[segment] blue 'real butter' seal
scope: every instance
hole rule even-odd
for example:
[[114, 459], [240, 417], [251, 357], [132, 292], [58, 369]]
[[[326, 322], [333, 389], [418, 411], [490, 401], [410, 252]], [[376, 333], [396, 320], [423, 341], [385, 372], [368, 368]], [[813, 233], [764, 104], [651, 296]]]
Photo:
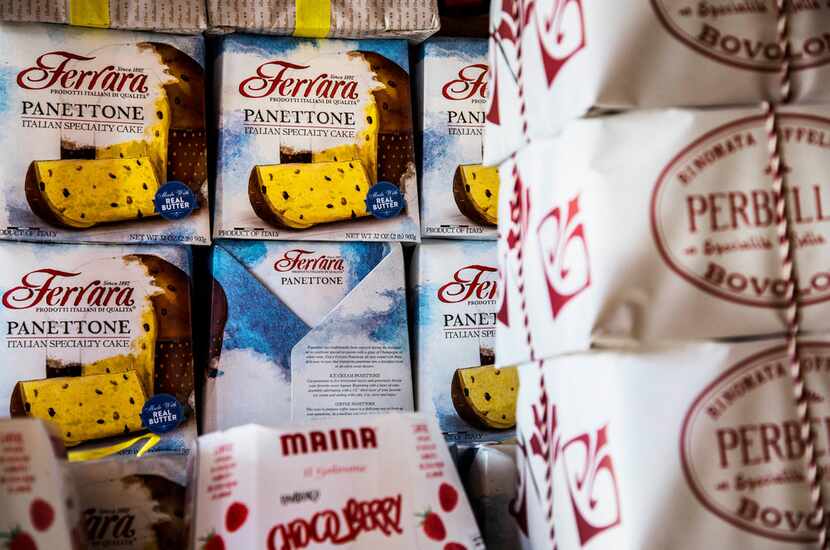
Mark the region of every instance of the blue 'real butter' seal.
[[174, 396], [167, 394], [156, 394], [145, 403], [140, 414], [143, 426], [153, 433], [159, 434], [169, 432], [177, 428], [184, 419], [184, 410], [182, 405]]
[[399, 215], [406, 205], [405, 199], [400, 189], [392, 183], [385, 181], [380, 181], [371, 187], [367, 194], [365, 201], [368, 212], [376, 218], [381, 219], [388, 219]]
[[166, 183], [159, 188], [154, 198], [154, 203], [156, 210], [162, 218], [169, 220], [178, 220], [187, 217], [197, 206], [197, 201], [195, 193], [187, 186], [183, 182], [173, 180]]

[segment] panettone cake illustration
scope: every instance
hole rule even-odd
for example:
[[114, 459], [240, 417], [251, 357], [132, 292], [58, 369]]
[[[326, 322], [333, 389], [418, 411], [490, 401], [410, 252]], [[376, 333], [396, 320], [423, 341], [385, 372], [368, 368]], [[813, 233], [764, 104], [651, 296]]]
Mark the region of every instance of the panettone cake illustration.
[[497, 167], [488, 167], [477, 164], [467, 164], [457, 166], [453, 180], [453, 195], [460, 212], [470, 219], [483, 225], [496, 226], [497, 222], [499, 179]]
[[[188, 274], [161, 257], [150, 254], [128, 254], [95, 261], [94, 266], [116, 272], [120, 266], [139, 274], [144, 283], [144, 294], [131, 296], [125, 303], [135, 304], [129, 308], [114, 307], [116, 316], [121, 309], [135, 308], [135, 321], [113, 320], [108, 321], [117, 326], [134, 326], [125, 338], [126, 351], [100, 352], [94, 356], [76, 355], [77, 361], [47, 356], [43, 379], [22, 380], [17, 383], [11, 396], [10, 415], [36, 417], [57, 425], [66, 445], [73, 446], [88, 441], [142, 430], [141, 412], [146, 401], [156, 394], [170, 394], [184, 405], [193, 399], [193, 361], [191, 336], [190, 281]], [[107, 317], [99, 315], [87, 322], [103, 324]], [[101, 283], [100, 279], [87, 284], [95, 293], [94, 285]]]
[[367, 194], [373, 185], [380, 181], [387, 181], [401, 189], [415, 176], [409, 75], [400, 66], [375, 52], [351, 51], [339, 56], [369, 69], [373, 77], [362, 113], [362, 123], [352, 140], [345, 138], [341, 144], [315, 148], [313, 142], [308, 150], [287, 146], [279, 147], [279, 164], [253, 166], [250, 174], [248, 192], [252, 207], [260, 218], [274, 226], [286, 229], [302, 230], [321, 224], [370, 216], [366, 203]]
[[516, 422], [515, 410], [519, 387], [518, 371], [516, 367], [497, 368], [492, 366], [481, 366], [456, 370], [452, 382], [451, 395], [453, 404], [460, 417], [472, 426], [483, 429], [496, 430], [506, 430], [514, 427]]
[[89, 54], [106, 62], [127, 64], [136, 63], [135, 59], [145, 60], [144, 84], [134, 95], [139, 99], [113, 97], [98, 105], [101, 111], [132, 113], [135, 120], [128, 125], [134, 133], [107, 134], [96, 131], [62, 132], [60, 139], [60, 158], [35, 160], [30, 163], [25, 178], [25, 195], [32, 212], [49, 224], [57, 227], [82, 230], [109, 223], [141, 220], [159, 216], [154, 200], [159, 189], [168, 181], [180, 181], [192, 189], [199, 200], [207, 176], [204, 110], [204, 70], [194, 59], [170, 45], [155, 41], [105, 46]]

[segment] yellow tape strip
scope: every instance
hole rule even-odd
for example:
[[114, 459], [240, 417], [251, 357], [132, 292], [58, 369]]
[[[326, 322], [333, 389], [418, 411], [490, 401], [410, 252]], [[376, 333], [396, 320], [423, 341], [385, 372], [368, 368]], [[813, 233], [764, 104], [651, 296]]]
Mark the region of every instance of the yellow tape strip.
[[295, 0], [295, 27], [293, 35], [299, 37], [325, 37], [329, 34], [331, 25], [331, 0]]
[[71, 25], [104, 28], [108, 28], [110, 25], [109, 0], [69, 0], [69, 22]]
[[117, 453], [131, 447], [138, 442], [146, 439], [146, 442], [139, 451], [136, 456], [141, 457], [156, 445], [162, 439], [157, 435], [152, 433], [148, 433], [111, 446], [87, 450], [79, 451], [72, 451], [68, 452], [68, 460], [71, 462], [77, 462], [100, 459]]

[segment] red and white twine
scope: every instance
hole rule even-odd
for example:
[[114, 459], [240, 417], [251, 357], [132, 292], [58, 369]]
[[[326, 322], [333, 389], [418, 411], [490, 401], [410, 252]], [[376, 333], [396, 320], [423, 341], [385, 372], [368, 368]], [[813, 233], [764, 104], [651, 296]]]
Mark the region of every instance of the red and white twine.
[[[806, 384], [799, 353], [798, 338], [800, 331], [800, 311], [798, 299], [798, 282], [795, 261], [795, 237], [789, 217], [786, 192], [788, 188], [783, 164], [779, 122], [776, 106], [771, 102], [764, 102], [765, 125], [768, 139], [770, 167], [773, 179], [773, 188], [777, 218], [777, 230], [783, 277], [787, 281], [786, 306], [785, 312], [787, 327], [787, 354], [801, 436], [805, 447], [806, 471], [812, 509], [819, 525], [818, 544], [822, 550], [830, 550], [828, 515], [824, 504], [822, 483], [819, 478], [814, 431], [811, 422], [812, 417], [806, 391]], [[789, 30], [789, 19], [784, 0], [776, 0], [777, 18], [777, 36], [782, 52], [782, 61], [780, 69], [780, 85], [781, 103], [789, 103], [792, 94]]]
[[552, 429], [550, 420], [548, 416], [551, 410], [547, 401], [547, 394], [546, 383], [544, 373], [544, 359], [539, 361], [539, 369], [541, 373], [540, 380], [540, 394], [543, 398], [545, 405], [543, 413], [543, 418], [544, 428], [542, 432], [542, 436], [547, 448], [547, 455], [545, 474], [545, 481], [546, 491], [545, 498], [546, 508], [545, 512], [549, 527], [549, 539], [551, 543], [551, 550], [557, 550], [556, 532], [554, 520], [553, 499], [553, 467], [554, 457], [549, 455], [552, 453], [556, 454], [556, 450], [551, 448], [555, 444], [553, 441], [554, 434], [548, 433]]
[[[524, 90], [523, 47], [523, 16], [519, 6], [520, 2], [516, 1], [512, 5], [511, 17], [517, 22], [516, 33], [516, 50], [517, 70], [516, 75], [520, 118], [522, 129], [522, 133], [525, 143], [529, 143], [528, 130], [528, 123]], [[529, 319], [524, 273], [524, 253], [522, 243], [519, 244], [517, 252], [517, 278], [523, 327], [529, 352], [529, 359], [532, 363], [535, 359], [535, 353]], [[514, 182], [514, 189], [523, 189], [519, 180], [518, 163], [515, 151], [512, 156], [512, 174]], [[518, 201], [524, 201], [524, 197], [513, 197]]]
[[[535, 360], [535, 351], [529, 319], [524, 272], [524, 248], [523, 244], [524, 236], [522, 235], [516, 252], [517, 262], [517, 286], [519, 293], [519, 297], [523, 328], [525, 332], [526, 342], [529, 352], [529, 359], [531, 362]], [[512, 173], [515, 192], [520, 195], [523, 188], [519, 178], [518, 167], [518, 163], [515, 152], [512, 157]], [[520, 196], [514, 196], [513, 199], [518, 204], [522, 204], [523, 209], [529, 206], [523, 203], [526, 197]], [[524, 228], [520, 228], [519, 231], [523, 232]]]
[[520, 119], [522, 127], [522, 133], [525, 143], [529, 143], [528, 128], [528, 121], [527, 116], [523, 74], [524, 74], [523, 63], [523, 15], [520, 10], [519, 6], [520, 2], [514, 1], [512, 7], [512, 14], [513, 20], [517, 22], [516, 41], [516, 52], [517, 70], [516, 74], [519, 105]]

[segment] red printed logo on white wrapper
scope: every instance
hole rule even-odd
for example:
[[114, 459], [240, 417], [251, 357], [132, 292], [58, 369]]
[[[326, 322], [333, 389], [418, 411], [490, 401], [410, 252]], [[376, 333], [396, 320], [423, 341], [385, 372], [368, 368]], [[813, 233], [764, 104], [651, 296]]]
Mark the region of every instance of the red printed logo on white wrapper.
[[[682, 428], [680, 446], [684, 474], [692, 491], [703, 506], [723, 520], [743, 530], [781, 541], [808, 543], [818, 540], [821, 523], [813, 513], [806, 476], [806, 448], [801, 437], [799, 420], [794, 401], [786, 348], [782, 346], [749, 357], [728, 370], [702, 391], [688, 411]], [[801, 345], [801, 361], [804, 370], [820, 475], [827, 468], [830, 430], [827, 375], [830, 362], [830, 343], [806, 343]]]
[[[763, 115], [738, 120], [712, 130], [679, 152], [660, 174], [652, 195], [651, 212], [652, 232], [659, 252], [669, 267], [688, 282], [708, 293], [739, 304], [760, 307], [786, 307], [787, 281], [783, 276], [778, 243], [776, 201], [769, 165], [768, 145]], [[788, 185], [787, 200], [794, 237], [800, 304], [809, 305], [830, 300], [830, 267], [822, 260], [830, 251], [830, 167], [830, 119], [808, 115], [782, 114], [780, 118], [784, 164]]]
[[[500, 262], [502, 267], [499, 271], [497, 321], [505, 326], [510, 326], [508, 298], [508, 285], [513, 282], [513, 277], [508, 281], [510, 267], [514, 260], [518, 262], [524, 253], [524, 247], [525, 237], [528, 233], [531, 204], [529, 188], [523, 182], [518, 166], [514, 163], [514, 184], [508, 204], [508, 223], [504, 239], [500, 239]], [[521, 282], [515, 281], [521, 286]]]
[[620, 508], [618, 486], [612, 458], [608, 444], [608, 426], [604, 425], [593, 433], [584, 433], [568, 441], [562, 448], [563, 461], [575, 523], [581, 544], [585, 545], [596, 536], [620, 523]]
[[[577, 54], [586, 47], [586, 35], [584, 11], [581, 0], [501, 0], [501, 8], [491, 33], [491, 51], [504, 58], [505, 65], [510, 68], [513, 74], [505, 75], [497, 69], [498, 63], [493, 64], [493, 82], [487, 121], [498, 126], [501, 119], [498, 83], [504, 78], [511, 76], [515, 81], [520, 70], [521, 60], [519, 56], [522, 35], [527, 27], [534, 31], [533, 40], [539, 49], [543, 69], [548, 87], [552, 88], [561, 70]], [[531, 24], [531, 18], [536, 22]]]
[[[779, 71], [783, 55], [783, 49], [779, 43], [776, 32], [777, 14], [773, 3], [762, 0], [741, 1], [740, 6], [723, 6], [713, 2], [689, 2], [685, 0], [651, 0], [652, 7], [661, 23], [675, 38], [704, 56], [733, 67], [758, 71]], [[797, 10], [789, 13], [790, 42], [792, 67], [797, 70], [815, 67], [830, 62], [830, 33], [814, 21], [827, 20], [830, 4], [817, 2], [801, 2]]]
[[566, 210], [556, 206], [544, 216], [537, 227], [537, 234], [552, 316], [556, 318], [563, 308], [573, 299], [589, 287], [591, 283], [588, 249], [579, 203], [579, 194], [568, 202]]
[[516, 63], [515, 53], [520, 34], [520, 23], [518, 19], [519, 0], [501, 0], [501, 7], [499, 15], [493, 22], [493, 29], [491, 33], [490, 50], [491, 69], [492, 73], [489, 98], [489, 105], [486, 118], [489, 123], [496, 125], [501, 125], [501, 106], [498, 91], [500, 81], [509, 75], [500, 76], [502, 71], [497, 70], [500, 63], [496, 62], [496, 57], [502, 57], [505, 64], [509, 67], [515, 67]]
[[[511, 507], [511, 512], [527, 535], [527, 500], [529, 487], [535, 487], [549, 525], [549, 536], [554, 548], [557, 547], [557, 531], [563, 518], [572, 517], [580, 547], [585, 547], [594, 538], [621, 525], [622, 519], [618, 482], [608, 438], [608, 423], [597, 429], [579, 434], [563, 443], [562, 427], [559, 421], [557, 407], [549, 398], [543, 375], [541, 382], [538, 402], [531, 406], [533, 422], [519, 425], [519, 449], [526, 464], [520, 471], [517, 496]], [[554, 500], [555, 486], [564, 481], [569, 502], [556, 504]], [[543, 465], [544, 478], [537, 476], [538, 469], [534, 469], [530, 463], [539, 459]], [[563, 506], [556, 518], [554, 523], [554, 506]]]
[[542, 64], [546, 79], [549, 88], [553, 87], [555, 80], [568, 61], [586, 47], [586, 34], [584, 12], [582, 0], [535, 0], [537, 37], [542, 59]]

